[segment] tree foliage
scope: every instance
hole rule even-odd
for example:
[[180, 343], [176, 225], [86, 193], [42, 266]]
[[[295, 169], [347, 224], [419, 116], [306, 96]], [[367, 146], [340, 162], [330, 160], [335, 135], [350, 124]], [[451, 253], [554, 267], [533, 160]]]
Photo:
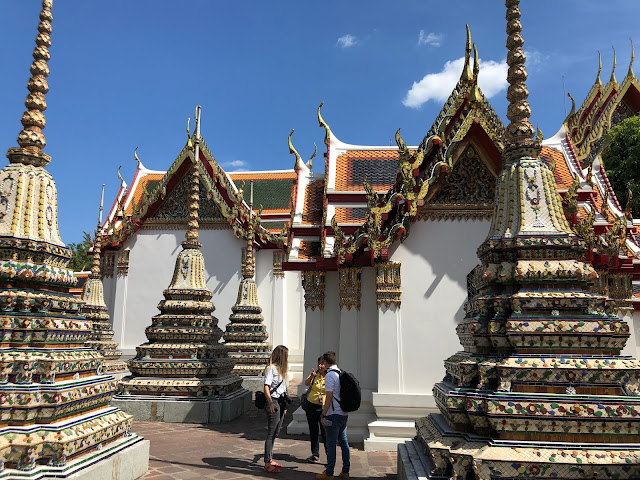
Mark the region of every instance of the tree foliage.
[[72, 269], [76, 272], [88, 270], [90, 268], [92, 259], [90, 255], [87, 253], [92, 246], [92, 239], [90, 234], [86, 232], [83, 232], [83, 240], [78, 243], [69, 243], [68, 246], [72, 251], [72, 257], [69, 266]]
[[624, 120], [617, 126], [611, 129], [607, 136], [606, 143], [601, 155], [609, 181], [622, 207], [625, 208], [628, 200], [628, 189], [632, 191], [632, 213], [634, 218], [640, 217], [640, 116], [635, 116]]

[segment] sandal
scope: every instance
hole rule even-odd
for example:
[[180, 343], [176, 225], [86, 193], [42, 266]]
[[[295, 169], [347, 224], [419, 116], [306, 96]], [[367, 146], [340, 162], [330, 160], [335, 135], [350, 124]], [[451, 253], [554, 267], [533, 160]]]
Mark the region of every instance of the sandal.
[[270, 465], [277, 467], [282, 467], [282, 464], [277, 462], [273, 460], [271, 460], [270, 463]]
[[265, 472], [270, 473], [280, 473], [280, 468], [274, 465], [270, 464], [265, 464], [264, 467]]
[[309, 463], [316, 463], [320, 460], [318, 456], [311, 455], [305, 460]]

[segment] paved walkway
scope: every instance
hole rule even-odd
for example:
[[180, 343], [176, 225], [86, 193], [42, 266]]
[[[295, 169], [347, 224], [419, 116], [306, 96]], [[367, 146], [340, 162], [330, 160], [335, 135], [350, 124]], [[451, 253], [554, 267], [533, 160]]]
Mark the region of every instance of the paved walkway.
[[[285, 434], [286, 426], [291, 420], [292, 409], [287, 414], [281, 436], [276, 442], [274, 450], [274, 459], [283, 464], [282, 472], [276, 475], [265, 473], [263, 469], [263, 452], [266, 433], [266, 418], [262, 411], [252, 410], [229, 424], [213, 425], [178, 424], [143, 422], [134, 422], [133, 430], [151, 441], [150, 468], [144, 480], [179, 479], [241, 479], [261, 477], [266, 478], [313, 480], [325, 467], [321, 464], [308, 464], [305, 460], [310, 454], [308, 436]], [[396, 452], [365, 452], [360, 444], [351, 447], [351, 478], [375, 478], [396, 479]], [[336, 471], [340, 471], [341, 460], [338, 458]], [[326, 461], [322, 452], [321, 461]]]

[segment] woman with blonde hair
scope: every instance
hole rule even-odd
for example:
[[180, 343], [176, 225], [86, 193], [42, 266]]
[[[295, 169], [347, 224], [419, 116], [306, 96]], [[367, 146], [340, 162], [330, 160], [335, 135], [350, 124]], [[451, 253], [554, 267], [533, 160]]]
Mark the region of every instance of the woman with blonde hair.
[[265, 407], [268, 423], [268, 431], [264, 451], [264, 471], [271, 473], [279, 473], [281, 465], [273, 460], [273, 446], [282, 426], [283, 421], [287, 406], [290, 402], [287, 392], [287, 386], [286, 382], [288, 366], [288, 348], [282, 345], [278, 345], [272, 352], [269, 363], [265, 370], [264, 379], [264, 391], [267, 403]]

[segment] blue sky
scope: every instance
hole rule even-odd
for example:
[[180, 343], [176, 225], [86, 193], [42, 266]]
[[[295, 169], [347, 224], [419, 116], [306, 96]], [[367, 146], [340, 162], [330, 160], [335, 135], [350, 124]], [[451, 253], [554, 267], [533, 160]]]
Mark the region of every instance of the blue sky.
[[[197, 103], [203, 106], [202, 133], [219, 163], [228, 170], [292, 168], [293, 158], [288, 154], [287, 135], [295, 127], [294, 144], [305, 160], [313, 151], [313, 141], [322, 147], [323, 131], [316, 125], [316, 107], [324, 99], [323, 116], [337, 137], [344, 142], [367, 145], [387, 145], [399, 126], [407, 144], [416, 145], [428, 131], [459, 75], [460, 58], [464, 55], [465, 23], [470, 23], [473, 41], [477, 43], [481, 60], [480, 85], [505, 123], [505, 9], [503, 1], [425, 1], [327, 0], [322, 2], [272, 1], [155, 0], [55, 0], [50, 69], [45, 151], [54, 158], [48, 168], [58, 184], [61, 235], [65, 242], [76, 242], [96, 225], [101, 184], [106, 183], [106, 203], [111, 202], [119, 185], [117, 168], [129, 182], [135, 169], [134, 147], [147, 168], [165, 171], [186, 142], [185, 126]], [[603, 82], [609, 80], [614, 45], [618, 56], [617, 79], [626, 76], [630, 53], [629, 37], [634, 37], [640, 51], [637, 21], [640, 16], [640, 2], [633, 0], [523, 0], [522, 9], [532, 117], [548, 138], [559, 128], [570, 105], [563, 93], [563, 86], [580, 103], [595, 80], [598, 49], [603, 53]], [[40, 0], [1, 0], [0, 5], [0, 150], [16, 146], [40, 7]], [[323, 162], [316, 160], [314, 170], [320, 171]]]

